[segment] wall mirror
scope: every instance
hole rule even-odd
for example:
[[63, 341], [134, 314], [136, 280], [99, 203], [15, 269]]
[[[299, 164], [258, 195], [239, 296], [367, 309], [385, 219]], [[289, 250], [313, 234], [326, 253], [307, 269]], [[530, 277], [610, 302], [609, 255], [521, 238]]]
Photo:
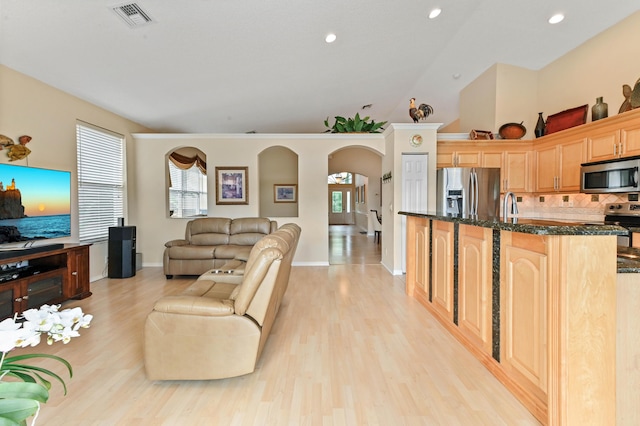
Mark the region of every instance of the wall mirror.
[[173, 218], [185, 218], [203, 216], [207, 216], [208, 199], [207, 194], [207, 174], [206, 155], [198, 149], [193, 147], [182, 147], [173, 150], [167, 154], [166, 161], [167, 166], [168, 208], [168, 217]]

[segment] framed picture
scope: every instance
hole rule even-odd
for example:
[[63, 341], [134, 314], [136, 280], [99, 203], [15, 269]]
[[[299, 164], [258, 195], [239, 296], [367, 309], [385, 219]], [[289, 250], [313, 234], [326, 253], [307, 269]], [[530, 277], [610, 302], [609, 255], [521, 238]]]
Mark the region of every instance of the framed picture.
[[297, 184], [274, 184], [274, 202], [279, 203], [293, 203], [297, 202]]
[[216, 204], [226, 204], [231, 205], [248, 204], [248, 167], [216, 167]]
[[361, 195], [360, 200], [362, 204], [366, 203], [366, 185], [362, 185], [361, 188]]

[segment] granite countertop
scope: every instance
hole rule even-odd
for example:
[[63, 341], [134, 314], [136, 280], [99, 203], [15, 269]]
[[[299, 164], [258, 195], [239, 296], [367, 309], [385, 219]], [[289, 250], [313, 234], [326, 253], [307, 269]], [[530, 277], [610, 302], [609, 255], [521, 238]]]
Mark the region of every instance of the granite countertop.
[[623, 227], [616, 225], [597, 224], [592, 222], [583, 222], [559, 219], [511, 218], [507, 221], [503, 221], [498, 218], [465, 218], [445, 216], [424, 212], [408, 212], [402, 211], [398, 214], [409, 216], [422, 217], [437, 220], [471, 225], [500, 230], [541, 235], [628, 235], [628, 230]]

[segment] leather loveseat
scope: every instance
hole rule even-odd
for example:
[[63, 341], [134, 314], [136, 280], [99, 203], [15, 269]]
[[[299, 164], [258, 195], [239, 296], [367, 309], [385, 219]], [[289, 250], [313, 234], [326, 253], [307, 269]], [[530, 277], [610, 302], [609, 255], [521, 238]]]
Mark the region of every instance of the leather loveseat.
[[276, 230], [278, 223], [267, 218], [239, 218], [235, 219], [225, 218], [207, 217], [190, 220], [186, 225], [185, 238], [172, 240], [165, 243], [163, 262], [164, 273], [168, 279], [176, 275], [200, 275], [209, 270], [222, 268], [240, 271], [247, 259], [253, 245], [264, 236]]
[[144, 358], [147, 377], [152, 380], [203, 380], [233, 377], [253, 372], [264, 347], [288, 285], [292, 259], [296, 250], [301, 230], [297, 224], [285, 224], [275, 232], [262, 238], [252, 248], [241, 284], [221, 283], [214, 280], [208, 275], [202, 276], [179, 295], [166, 296], [158, 300], [146, 320], [144, 331]]

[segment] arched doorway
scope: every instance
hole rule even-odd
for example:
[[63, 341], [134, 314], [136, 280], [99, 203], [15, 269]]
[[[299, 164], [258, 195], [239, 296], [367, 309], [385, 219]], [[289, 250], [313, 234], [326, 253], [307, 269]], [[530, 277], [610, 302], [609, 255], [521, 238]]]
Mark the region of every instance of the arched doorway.
[[369, 223], [369, 211], [373, 209], [380, 210], [381, 182], [381, 167], [382, 159], [379, 153], [367, 148], [355, 147], [348, 147], [336, 151], [329, 156], [329, 174], [327, 178], [328, 189], [329, 241], [329, 264], [379, 264], [381, 260], [381, 245], [374, 241], [373, 225]]

